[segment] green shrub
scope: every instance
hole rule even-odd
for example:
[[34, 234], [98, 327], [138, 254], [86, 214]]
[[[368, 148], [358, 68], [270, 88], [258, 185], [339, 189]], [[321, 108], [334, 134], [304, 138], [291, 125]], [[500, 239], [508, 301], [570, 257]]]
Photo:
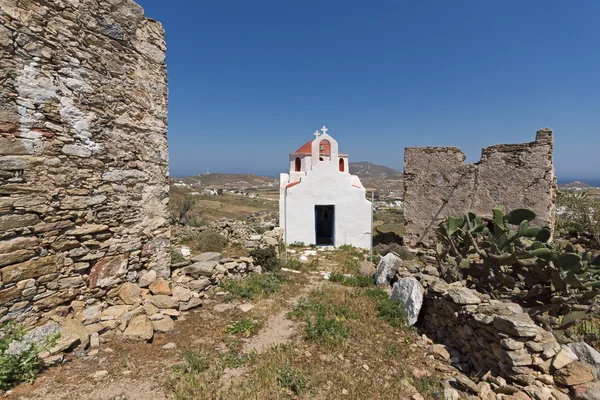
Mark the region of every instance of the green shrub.
[[278, 379], [277, 379], [279, 387], [290, 389], [294, 394], [299, 395], [303, 391], [306, 385], [307, 381], [305, 376], [291, 367], [286, 365], [278, 371]]
[[305, 330], [307, 338], [313, 340], [337, 341], [348, 337], [348, 329], [345, 325], [343, 320], [335, 317], [328, 317], [322, 314], [317, 314], [316, 316], [308, 318]]
[[208, 230], [195, 234], [186, 236], [182, 239], [182, 243], [189, 245], [191, 249], [197, 252], [221, 252], [226, 244], [227, 239], [216, 231]]
[[14, 355], [6, 353], [11, 343], [22, 340], [25, 335], [25, 331], [22, 326], [18, 326], [13, 323], [8, 323], [0, 326], [0, 390], [8, 390], [14, 385], [20, 382], [32, 382], [41, 368], [42, 362], [38, 355], [42, 351], [46, 350], [54, 345], [59, 335], [53, 335], [46, 338], [44, 346], [41, 349], [32, 343], [29, 348], [18, 355]]
[[261, 249], [256, 249], [251, 251], [250, 255], [253, 259], [255, 265], [260, 265], [264, 271], [268, 272], [272, 272], [279, 271], [281, 267], [280, 262], [278, 258], [274, 247], [268, 247]]
[[225, 281], [221, 282], [220, 287], [229, 293], [228, 298], [245, 298], [252, 299], [261, 294], [268, 295], [272, 294], [278, 291], [285, 279], [283, 275], [279, 273], [271, 273], [267, 274], [254, 274], [245, 279], [233, 280]]

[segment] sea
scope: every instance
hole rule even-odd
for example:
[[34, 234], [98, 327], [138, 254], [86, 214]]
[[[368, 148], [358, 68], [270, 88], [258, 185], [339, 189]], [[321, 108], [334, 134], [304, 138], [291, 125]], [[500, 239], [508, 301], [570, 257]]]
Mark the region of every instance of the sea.
[[600, 178], [565, 178], [557, 177], [558, 184], [566, 184], [571, 183], [576, 181], [585, 183], [591, 186], [598, 188], [600, 188]]

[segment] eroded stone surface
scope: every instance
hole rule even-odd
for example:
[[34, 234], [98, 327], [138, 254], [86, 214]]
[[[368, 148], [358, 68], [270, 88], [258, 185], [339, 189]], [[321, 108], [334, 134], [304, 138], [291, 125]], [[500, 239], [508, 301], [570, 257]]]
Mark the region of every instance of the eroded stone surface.
[[456, 147], [409, 147], [405, 149], [404, 190], [405, 243], [413, 247], [419, 242], [430, 243], [435, 237], [435, 228], [443, 218], [452, 215], [461, 215], [468, 211], [491, 217], [492, 209], [498, 205], [503, 206], [505, 210], [527, 207], [536, 212], [537, 217], [533, 224], [554, 227], [556, 189], [554, 179], [552, 130], [543, 129], [537, 132], [535, 143], [496, 145], [483, 149], [481, 160], [478, 164], [465, 163], [465, 154]]

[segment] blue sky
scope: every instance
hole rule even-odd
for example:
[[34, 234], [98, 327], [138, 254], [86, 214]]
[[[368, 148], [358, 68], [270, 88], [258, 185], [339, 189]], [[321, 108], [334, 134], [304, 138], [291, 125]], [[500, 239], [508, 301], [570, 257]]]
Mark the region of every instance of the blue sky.
[[462, 0], [452, 1], [253, 0], [195, 1], [138, 0], [149, 17], [162, 21], [167, 33], [167, 66], [169, 78], [169, 123], [170, 171], [174, 177], [206, 172], [249, 173], [276, 175], [287, 167], [287, 155], [311, 138], [315, 129], [325, 124], [352, 161], [369, 161], [402, 170], [404, 146], [458, 146], [465, 152], [469, 161], [479, 161], [481, 148], [493, 144], [533, 141], [537, 129], [548, 126], [555, 131], [555, 164], [559, 178], [600, 178], [600, 2], [596, 0], [560, 1], [553, 0], [503, 1]]

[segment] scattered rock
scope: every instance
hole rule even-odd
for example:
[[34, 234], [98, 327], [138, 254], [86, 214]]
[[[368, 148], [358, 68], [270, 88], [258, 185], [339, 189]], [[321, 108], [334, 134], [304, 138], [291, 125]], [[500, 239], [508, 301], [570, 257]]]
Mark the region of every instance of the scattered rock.
[[90, 337], [90, 347], [94, 348], [99, 347], [100, 343], [99, 340], [99, 336], [98, 332], [94, 332]]
[[139, 286], [131, 282], [127, 282], [120, 286], [119, 293], [119, 297], [125, 304], [130, 305], [136, 304], [141, 301], [140, 290]]
[[172, 290], [173, 299], [174, 298], [182, 302], [186, 302], [189, 301], [192, 296], [192, 292], [188, 289], [180, 286], [174, 286]]
[[580, 385], [572, 387], [573, 394], [573, 398], [579, 400], [600, 400], [600, 381], [595, 381]]
[[375, 275], [375, 280], [378, 285], [382, 285], [389, 284], [396, 274], [398, 270], [402, 265], [402, 261], [399, 257], [392, 253], [388, 253], [388, 254], [381, 258], [377, 267]]
[[147, 341], [152, 339], [154, 332], [153, 325], [146, 315], [140, 315], [133, 318], [129, 324], [123, 335], [124, 340], [136, 341]]
[[448, 290], [447, 294], [452, 300], [455, 303], [461, 305], [466, 305], [477, 304], [481, 303], [481, 299], [475, 295], [473, 291], [467, 288], [461, 287], [452, 287]]
[[169, 350], [174, 349], [178, 346], [175, 343], [171, 342], [162, 346], [162, 349]]
[[98, 371], [91, 375], [92, 378], [95, 379], [100, 379], [105, 377], [109, 375], [109, 372], [105, 370], [100, 370], [102, 371]]
[[433, 344], [430, 349], [430, 353], [434, 355], [437, 358], [441, 360], [446, 361], [450, 360], [451, 356], [450, 354], [443, 345], [439, 344]]
[[179, 302], [178, 300], [173, 298], [166, 295], [156, 295], [154, 296], [153, 296], [149, 299], [150, 303], [159, 308], [160, 309], [164, 309], [175, 308], [178, 306]]
[[192, 297], [187, 303], [181, 302], [179, 306], [179, 311], [185, 311], [202, 305], [203, 303], [201, 299], [196, 297]]
[[555, 373], [554, 378], [555, 382], [561, 385], [568, 386], [572, 386], [584, 384], [594, 380], [594, 368], [589, 364], [577, 361], [575, 361], [567, 365]]
[[554, 358], [552, 365], [557, 371], [564, 367], [573, 362], [577, 361], [578, 359], [577, 355], [567, 346], [563, 346], [556, 356]]
[[255, 307], [253, 304], [247, 303], [242, 303], [244, 304], [240, 304], [237, 308], [243, 312], [245, 313], [250, 311], [251, 310]]
[[153, 295], [165, 295], [167, 296], [172, 294], [171, 293], [170, 283], [163, 278], [161, 277], [157, 279], [153, 282], [153, 283], [149, 285], [149, 289]]
[[34, 329], [25, 334], [23, 338], [19, 341], [14, 341], [10, 343], [8, 348], [5, 353], [8, 355], [12, 355], [17, 356], [30, 349], [32, 345], [34, 345], [39, 348], [44, 346], [48, 337], [58, 334], [61, 330], [61, 326], [55, 322], [49, 322], [42, 326]]
[[139, 287], [144, 288], [148, 287], [151, 284], [157, 279], [157, 275], [156, 271], [152, 270], [141, 275], [138, 282]]
[[375, 274], [376, 270], [375, 266], [372, 262], [368, 261], [362, 261], [359, 266], [359, 274], [367, 276], [372, 276]]
[[403, 278], [396, 282], [393, 286], [391, 297], [391, 301], [400, 302], [407, 315], [407, 322], [410, 327], [417, 322], [420, 311], [423, 304], [423, 298], [424, 290], [421, 284], [414, 278]]
[[175, 325], [172, 319], [168, 316], [164, 316], [163, 318], [155, 321], [152, 321], [152, 325], [155, 332], [161, 332], [159, 333], [169, 332], [173, 330], [175, 326]]
[[567, 345], [573, 352], [577, 356], [579, 361], [582, 361], [592, 365], [597, 368], [600, 367], [600, 353], [595, 349], [586, 343], [584, 342], [579, 342], [575, 343], [571, 343]]

